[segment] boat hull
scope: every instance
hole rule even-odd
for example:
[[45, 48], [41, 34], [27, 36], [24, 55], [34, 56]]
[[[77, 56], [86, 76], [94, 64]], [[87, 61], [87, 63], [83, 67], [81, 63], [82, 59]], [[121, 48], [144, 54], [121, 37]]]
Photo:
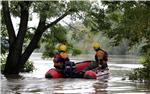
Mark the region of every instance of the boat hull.
[[80, 72], [94, 62], [95, 61], [82, 61], [84, 62], [79, 62], [75, 64], [75, 69], [74, 74], [71, 75], [73, 76], [65, 76], [62, 71], [58, 70], [54, 68], [51, 69], [46, 72], [45, 77], [46, 78], [79, 78], [94, 79], [99, 79], [103, 77], [101, 76], [106, 76], [107, 75], [108, 76], [109, 75], [109, 71], [107, 70], [102, 70], [104, 71], [98, 70], [96, 72], [92, 70], [90, 70], [86, 71], [82, 76], [80, 73]]

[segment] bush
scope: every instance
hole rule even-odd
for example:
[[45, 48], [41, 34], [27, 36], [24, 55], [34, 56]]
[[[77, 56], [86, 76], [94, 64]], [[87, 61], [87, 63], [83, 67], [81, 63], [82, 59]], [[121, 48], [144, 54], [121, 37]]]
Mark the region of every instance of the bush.
[[1, 69], [1, 73], [2, 73], [5, 67], [6, 59], [6, 55], [1, 54], [1, 58], [0, 56], [1, 61], [0, 65]]
[[79, 55], [80, 53], [81, 55], [81, 50], [79, 49], [73, 49], [72, 55], [75, 56]]
[[33, 64], [33, 62], [28, 60], [25, 64], [24, 67], [21, 71], [22, 72], [32, 72], [35, 68]]
[[140, 61], [143, 65], [145, 67], [141, 68], [138, 68], [133, 71], [133, 73], [129, 74], [129, 79], [132, 80], [138, 80], [143, 81], [150, 82], [150, 50], [148, 50], [148, 52], [142, 57]]

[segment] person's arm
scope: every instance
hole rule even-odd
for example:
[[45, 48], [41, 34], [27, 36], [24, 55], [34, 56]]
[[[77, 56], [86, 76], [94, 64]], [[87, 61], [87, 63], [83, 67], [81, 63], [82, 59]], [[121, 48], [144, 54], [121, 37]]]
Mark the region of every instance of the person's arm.
[[107, 62], [108, 60], [108, 55], [106, 51], [105, 53], [102, 63], [103, 61], [101, 68], [101, 69], [105, 69], [108, 68]]
[[97, 54], [96, 53], [95, 58], [97, 64], [102, 64], [103, 63], [103, 59], [101, 55]]
[[107, 63], [108, 59], [108, 55], [106, 51], [105, 53], [104, 57], [104, 61], [106, 61]]

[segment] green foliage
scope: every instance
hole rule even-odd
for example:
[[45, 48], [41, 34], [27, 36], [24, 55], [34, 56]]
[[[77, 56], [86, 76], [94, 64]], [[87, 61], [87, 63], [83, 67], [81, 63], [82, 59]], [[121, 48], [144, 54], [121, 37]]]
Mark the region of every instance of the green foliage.
[[91, 31], [95, 32], [109, 29], [110, 28], [110, 24], [107, 18], [106, 19], [105, 10], [100, 8], [96, 6], [93, 6], [88, 12], [86, 16], [85, 14], [85, 18], [83, 22], [85, 26], [92, 28], [91, 29]]
[[144, 67], [145, 68], [140, 68], [134, 69], [134, 71], [133, 72], [129, 74], [129, 79], [131, 80], [135, 80], [143, 82], [148, 82], [150, 78], [150, 70], [148, 68]]
[[33, 11], [37, 13], [38, 13], [44, 17], [46, 17], [50, 18], [51, 17], [55, 17], [61, 14], [62, 14], [65, 9], [65, 3], [56, 1], [43, 1], [45, 2], [41, 1], [36, 1], [32, 3], [33, 7]]
[[54, 50], [56, 50], [55, 47], [58, 43], [61, 43], [68, 44], [67, 41], [66, 35], [67, 31], [67, 29], [59, 24], [51, 28], [51, 30], [47, 32], [45, 32], [43, 36], [41, 41], [41, 45], [45, 44], [43, 45], [45, 45], [44, 48], [45, 48], [43, 54], [43, 56], [41, 57], [46, 58], [53, 57], [56, 51]]
[[[150, 6], [146, 4], [149, 2], [137, 2], [133, 1], [135, 2], [120, 2], [114, 3], [116, 2], [110, 2], [112, 3], [107, 6], [109, 6], [107, 10], [108, 18], [114, 23], [115, 21], [115, 27], [114, 24], [111, 28], [111, 30], [105, 32], [108, 36], [109, 37], [113, 39], [117, 46], [121, 40], [124, 38], [129, 40], [129, 45], [130, 47], [140, 42], [145, 38], [147, 43], [149, 41], [149, 37], [147, 37], [150, 33], [150, 26], [147, 24], [149, 24], [150, 14]], [[114, 18], [114, 14], [116, 15], [117, 13], [118, 19]], [[115, 7], [114, 10], [113, 9], [110, 13], [109, 9], [110, 11], [112, 7]], [[118, 6], [116, 7], [114, 6]]]
[[35, 68], [33, 64], [33, 62], [28, 60], [25, 64], [22, 70], [20, 71], [23, 72], [33, 72], [34, 69], [35, 71]]
[[45, 47], [45, 49], [42, 55], [43, 60], [45, 58], [53, 57], [56, 51], [55, 50], [55, 45], [50, 44], [46, 44]]
[[132, 73], [128, 74], [129, 78], [129, 80], [135, 80], [142, 81], [143, 77], [141, 74], [143, 74], [142, 69], [138, 68], [136, 69], [134, 69], [134, 71]]
[[1, 54], [1, 58], [0, 56], [1, 61], [0, 65], [1, 69], [1, 73], [2, 73], [5, 67], [6, 59], [6, 54]]
[[[70, 12], [76, 12], [76, 13], [81, 11], [85, 11], [89, 9], [91, 6], [90, 6], [91, 4], [87, 1], [81, 1], [75, 0], [77, 1], [73, 1], [67, 2], [62, 0], [60, 1], [43, 1], [45, 2], [41, 1], [35, 2], [32, 3], [33, 7], [33, 11], [37, 13], [39, 13], [44, 17], [50, 18], [59, 16], [65, 12], [66, 10], [70, 10]], [[74, 15], [76, 17], [78, 16], [75, 14], [71, 14]]]
[[73, 49], [72, 55], [75, 56], [76, 56], [82, 53], [81, 50], [76, 48], [77, 49]]
[[71, 1], [68, 3], [68, 7], [72, 8], [74, 10], [79, 11], [83, 11], [84, 12], [90, 9], [91, 7], [91, 5], [89, 1], [83, 1], [73, 0], [75, 1]]
[[1, 41], [1, 53], [4, 54], [8, 51], [9, 46], [8, 41], [6, 38], [2, 37], [0, 43]]
[[145, 67], [141, 68], [138, 68], [133, 71], [129, 76], [129, 79], [133, 80], [137, 80], [144, 81], [142, 80], [147, 81], [149, 81], [150, 83], [149, 78], [150, 80], [150, 48], [149, 51], [142, 57], [140, 61], [143, 65]]
[[[7, 35], [8, 37], [8, 34], [7, 34], [5, 25], [1, 25], [1, 31], [0, 35], [1, 41], [0, 40], [1, 46], [1, 53], [4, 54], [7, 52], [8, 52], [9, 44]], [[3, 21], [2, 20], [2, 22], [3, 22]]]
[[13, 16], [15, 17], [19, 17], [20, 15], [20, 11], [19, 2], [17, 1], [11, 1], [10, 6], [11, 7], [10, 10]]
[[60, 25], [57, 25], [51, 28], [51, 37], [53, 42], [56, 43], [54, 42], [60, 43], [58, 42], [63, 43], [67, 42], [66, 37], [67, 29], [64, 27]]
[[85, 41], [83, 40], [90, 41], [93, 37], [92, 38], [93, 34], [94, 33], [90, 33], [92, 32], [88, 29], [90, 28], [85, 27], [84, 24], [83, 24], [80, 22], [74, 22], [76, 23], [72, 24], [73, 29], [72, 27], [69, 32], [71, 32], [70, 37], [71, 37], [70, 40], [74, 40], [78, 42], [81, 41]]
[[143, 58], [144, 58], [143, 61], [140, 62], [143, 64], [144, 68], [143, 67], [143, 72], [146, 72], [142, 75], [144, 75], [144, 79], [149, 80], [150, 78], [150, 48], [146, 54], [145, 54]]

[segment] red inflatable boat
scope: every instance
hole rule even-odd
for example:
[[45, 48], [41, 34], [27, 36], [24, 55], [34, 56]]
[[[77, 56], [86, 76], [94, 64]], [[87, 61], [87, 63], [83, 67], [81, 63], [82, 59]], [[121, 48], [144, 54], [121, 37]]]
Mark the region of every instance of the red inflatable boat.
[[93, 79], [97, 79], [102, 78], [100, 77], [107, 75], [107, 77], [109, 73], [108, 70], [106, 70], [100, 71], [100, 70], [96, 72], [92, 70], [86, 71], [82, 76], [80, 73], [81, 71], [94, 62], [95, 61], [82, 61], [84, 62], [79, 62], [75, 64], [73, 62], [69, 62], [65, 64], [65, 69], [64, 71], [58, 70], [54, 68], [50, 69], [45, 75], [46, 78], [82, 78]]

